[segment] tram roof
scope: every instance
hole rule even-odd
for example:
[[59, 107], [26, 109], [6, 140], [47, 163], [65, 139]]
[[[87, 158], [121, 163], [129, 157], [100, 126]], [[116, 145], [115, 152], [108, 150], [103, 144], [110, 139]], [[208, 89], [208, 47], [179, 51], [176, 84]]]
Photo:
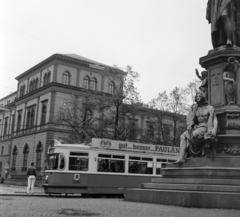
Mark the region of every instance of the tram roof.
[[158, 154], [163, 155], [167, 155], [178, 156], [180, 152], [180, 151], [179, 147], [166, 146], [149, 144], [135, 143], [123, 141], [108, 140], [100, 139], [93, 138], [91, 143], [87, 144], [89, 145], [83, 144], [61, 144], [58, 140], [54, 140], [54, 147], [57, 148], [77, 149], [88, 150], [90, 149], [95, 150], [122, 151], [133, 152], [138, 153], [136, 152]]

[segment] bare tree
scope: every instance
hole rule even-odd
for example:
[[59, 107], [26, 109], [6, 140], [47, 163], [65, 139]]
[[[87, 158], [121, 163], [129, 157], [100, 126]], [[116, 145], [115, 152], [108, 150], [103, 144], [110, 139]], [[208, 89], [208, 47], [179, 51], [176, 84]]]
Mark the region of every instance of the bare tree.
[[84, 97], [79, 97], [72, 94], [72, 97], [64, 102], [60, 108], [55, 118], [55, 124], [58, 126], [64, 126], [70, 132], [69, 136], [67, 140], [72, 143], [77, 142], [81, 142], [88, 139], [92, 136], [96, 136], [99, 126], [98, 122], [99, 118], [98, 109], [99, 111], [99, 100], [95, 99], [89, 95]]
[[173, 132], [174, 136], [173, 143], [175, 145], [177, 145], [179, 141], [178, 140], [181, 132], [178, 131], [179, 128], [177, 127], [180, 125], [184, 122], [185, 116], [189, 108], [189, 104], [187, 104], [187, 93], [186, 89], [175, 87], [174, 90], [172, 90], [169, 96], [168, 105], [168, 110], [172, 113], [173, 127]]
[[[189, 102], [189, 104], [193, 104], [195, 103], [195, 95], [198, 90], [199, 87], [201, 83], [199, 80], [195, 79], [194, 80], [188, 83], [186, 90], [186, 94], [188, 95], [187, 98]], [[191, 103], [190, 102], [191, 100]]]
[[158, 93], [157, 97], [153, 99], [149, 102], [149, 108], [153, 109], [148, 111], [150, 112], [150, 114], [156, 119], [154, 129], [155, 133], [154, 131], [155, 138], [154, 139], [154, 143], [159, 144], [165, 144], [169, 142], [168, 133], [167, 133], [169, 130], [166, 124], [165, 122], [164, 124], [164, 120], [166, 117], [166, 112], [164, 111], [168, 111], [168, 96], [165, 90], [162, 92]]
[[137, 90], [135, 84], [138, 80], [140, 76], [138, 72], [133, 71], [131, 66], [127, 66], [126, 72], [122, 74], [120, 73], [116, 76], [109, 76], [109, 82], [112, 82], [113, 88], [112, 96], [107, 99], [104, 103], [103, 109], [107, 115], [105, 115], [103, 123], [104, 123], [103, 127], [109, 128], [110, 127], [113, 129], [111, 139], [121, 139], [123, 134], [127, 134], [127, 129], [123, 129], [122, 125], [124, 125], [127, 118], [131, 118], [134, 113], [134, 109], [137, 107], [127, 105], [133, 105], [138, 104], [141, 100], [140, 95]]

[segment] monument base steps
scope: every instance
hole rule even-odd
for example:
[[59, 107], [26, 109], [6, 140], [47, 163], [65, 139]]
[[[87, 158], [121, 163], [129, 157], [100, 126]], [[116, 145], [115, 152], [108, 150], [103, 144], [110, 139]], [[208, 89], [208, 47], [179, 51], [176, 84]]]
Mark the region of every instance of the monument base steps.
[[170, 165], [166, 168], [162, 169], [163, 178], [153, 178], [151, 183], [142, 183], [139, 189], [127, 189], [125, 193], [125, 199], [128, 201], [143, 202], [187, 207], [233, 209], [240, 209], [240, 176], [239, 157], [225, 158], [210, 158], [188, 159], [183, 165]]

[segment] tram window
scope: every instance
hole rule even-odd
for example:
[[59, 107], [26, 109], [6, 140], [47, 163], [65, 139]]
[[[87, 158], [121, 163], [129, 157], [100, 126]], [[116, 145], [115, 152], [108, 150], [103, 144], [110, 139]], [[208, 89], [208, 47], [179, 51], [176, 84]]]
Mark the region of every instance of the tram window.
[[88, 153], [84, 153], [74, 152], [70, 152], [70, 155], [73, 156], [88, 156]]
[[152, 174], [153, 172], [153, 163], [151, 162], [135, 161], [129, 161], [129, 168], [128, 172], [130, 173], [141, 174]]
[[143, 161], [153, 161], [153, 159], [151, 158], [142, 158]]
[[[88, 164], [89, 160], [87, 156], [88, 156], [88, 153], [84, 153], [70, 152], [69, 163], [69, 170], [84, 171], [88, 171]], [[78, 156], [82, 156], [83, 157], [78, 157]]]
[[58, 169], [58, 164], [59, 154], [51, 154], [49, 157], [49, 165], [48, 169], [50, 170], [54, 170]]
[[99, 154], [98, 156], [102, 158], [111, 158], [111, 155], [103, 154]]
[[173, 163], [177, 160], [168, 160], [169, 163]]
[[63, 155], [59, 155], [59, 163], [60, 161], [59, 167], [60, 169], [64, 169], [65, 167], [65, 160]]
[[129, 159], [134, 160], [140, 160], [142, 158], [138, 157], [134, 157], [130, 156]]
[[125, 161], [123, 160], [117, 160], [113, 159], [115, 160], [107, 159], [98, 159], [98, 171], [101, 172], [109, 172], [124, 173], [125, 163]]
[[125, 159], [125, 156], [123, 156], [113, 155], [112, 158]]
[[167, 159], [157, 159], [157, 162], [167, 162]]

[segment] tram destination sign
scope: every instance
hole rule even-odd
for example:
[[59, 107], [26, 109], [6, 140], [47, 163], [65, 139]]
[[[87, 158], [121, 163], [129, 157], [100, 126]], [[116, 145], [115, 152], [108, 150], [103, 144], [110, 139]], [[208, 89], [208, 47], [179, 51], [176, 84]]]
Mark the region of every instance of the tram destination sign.
[[99, 139], [93, 138], [92, 141], [92, 147], [105, 149], [118, 150], [132, 151], [139, 152], [156, 153], [174, 155], [179, 155], [180, 153], [180, 148], [178, 147], [169, 146], [157, 145], [149, 144], [137, 143], [125, 141], [120, 141], [104, 139]]

